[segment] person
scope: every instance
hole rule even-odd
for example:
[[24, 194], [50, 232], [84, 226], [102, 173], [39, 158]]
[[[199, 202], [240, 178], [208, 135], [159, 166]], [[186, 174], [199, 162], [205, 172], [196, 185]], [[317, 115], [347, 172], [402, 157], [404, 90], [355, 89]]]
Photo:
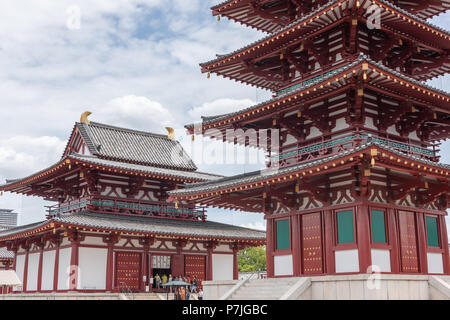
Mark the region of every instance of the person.
[[198, 300], [203, 300], [203, 292], [202, 288], [200, 288], [198, 294]]
[[189, 300], [190, 298], [190, 291], [188, 287], [187, 286], [185, 291], [186, 293], [186, 300]]
[[158, 289], [160, 289], [161, 279], [158, 273], [157, 273], [155, 277], [156, 287]]
[[180, 292], [180, 296], [181, 300], [185, 300], [186, 297], [185, 288], [181, 286], [182, 287], [179, 287]]
[[166, 274], [163, 274], [162, 279], [162, 283], [165, 284], [166, 284], [168, 279]]
[[192, 281], [192, 292], [197, 292], [196, 289], [197, 291], [198, 282], [195, 274], [194, 277]]
[[[172, 282], [173, 279], [172, 274], [169, 274], [169, 278], [168, 281], [171, 282]], [[173, 286], [170, 286], [169, 290], [170, 288], [170, 293], [172, 293]]]

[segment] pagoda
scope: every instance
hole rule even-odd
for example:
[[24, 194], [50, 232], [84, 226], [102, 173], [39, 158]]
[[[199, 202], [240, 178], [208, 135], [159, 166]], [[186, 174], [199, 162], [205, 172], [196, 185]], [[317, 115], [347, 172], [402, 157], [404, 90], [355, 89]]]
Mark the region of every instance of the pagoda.
[[204, 280], [229, 280], [238, 279], [237, 252], [243, 248], [262, 245], [265, 241], [265, 232], [215, 222], [207, 220], [205, 208], [184, 202], [172, 203], [167, 202], [168, 191], [183, 187], [185, 183], [203, 182], [217, 179], [221, 176], [199, 172], [179, 142], [173, 139], [173, 129], [168, 128], [169, 134], [163, 135], [123, 128], [89, 121], [87, 117], [90, 113], [83, 113], [80, 122], [75, 124], [61, 159], [51, 166], [27, 177], [8, 181], [0, 186], [0, 190], [28, 196], [37, 196], [56, 204], [48, 207], [47, 219], [33, 224], [0, 230], [0, 262], [12, 261], [11, 269], [15, 270], [23, 284], [23, 288], [16, 288], [15, 292], [33, 293], [58, 292], [109, 292], [126, 291], [143, 292], [157, 290], [156, 282], [151, 280], [156, 276], [196, 276], [200, 284]]
[[[227, 140], [232, 143], [264, 149], [268, 154], [267, 169], [237, 176], [188, 185], [184, 188], [170, 192], [171, 200], [264, 214], [267, 224], [267, 272], [269, 277], [354, 274], [376, 272], [402, 274], [450, 274], [448, 240], [445, 218], [450, 204], [449, 165], [439, 163], [439, 142], [450, 137], [450, 97], [448, 93], [428, 86], [423, 82], [450, 71], [450, 34], [424, 20], [446, 11], [450, 6], [450, 1], [322, 0], [231, 0], [212, 7], [214, 15], [225, 17], [267, 33], [264, 38], [231, 53], [218, 55], [216, 59], [201, 64], [203, 73], [214, 74], [273, 92], [272, 99], [233, 113], [204, 117], [202, 123], [185, 126], [189, 134], [199, 134], [225, 142], [226, 131], [239, 130], [244, 133]], [[252, 138], [246, 132], [252, 130], [279, 139], [268, 144]]]

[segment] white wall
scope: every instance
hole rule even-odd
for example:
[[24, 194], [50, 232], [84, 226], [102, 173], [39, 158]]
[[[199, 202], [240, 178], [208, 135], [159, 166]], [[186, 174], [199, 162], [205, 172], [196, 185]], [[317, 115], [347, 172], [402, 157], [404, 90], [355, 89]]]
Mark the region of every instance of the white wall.
[[274, 259], [274, 275], [276, 276], [280, 276], [293, 275], [293, 259], [292, 255], [283, 255], [281, 256], [275, 256]]
[[433, 273], [440, 274], [444, 273], [443, 270], [443, 255], [440, 253], [427, 253], [428, 273]]
[[71, 256], [71, 248], [63, 248], [65, 249], [60, 249], [59, 256], [58, 277], [58, 287], [57, 285], [58, 290], [65, 290], [69, 289], [69, 271]]
[[[359, 250], [355, 249], [354, 250], [350, 250], [336, 251], [335, 253], [335, 257], [336, 273], [353, 272], [359, 272], [359, 260], [358, 251]], [[364, 272], [366, 271], [365, 269]]]
[[213, 281], [220, 280], [233, 280], [233, 255], [227, 254], [212, 254], [212, 263], [213, 275], [212, 279]]
[[53, 290], [54, 273], [55, 261], [56, 252], [57, 251], [54, 250], [50, 251], [45, 251], [43, 254], [42, 276], [41, 290], [46, 291]]
[[[379, 272], [391, 272], [390, 254], [390, 250], [386, 250], [372, 249], [371, 251], [372, 265], [375, 265], [379, 267]], [[378, 271], [374, 269], [373, 269], [373, 271]]]
[[31, 253], [33, 254], [29, 254], [28, 266], [27, 279], [27, 285], [26, 290], [29, 291], [36, 291], [37, 289], [38, 276], [39, 264], [40, 253]]
[[[24, 275], [25, 257], [25, 255], [17, 255], [16, 262], [16, 273], [18, 276], [21, 282], [23, 283]], [[14, 289], [15, 291], [19, 289], [15, 287]]]
[[92, 248], [87, 248], [79, 247], [79, 269], [80, 271], [79, 276], [78, 289], [97, 290], [106, 290], [106, 277], [107, 255], [108, 249]]

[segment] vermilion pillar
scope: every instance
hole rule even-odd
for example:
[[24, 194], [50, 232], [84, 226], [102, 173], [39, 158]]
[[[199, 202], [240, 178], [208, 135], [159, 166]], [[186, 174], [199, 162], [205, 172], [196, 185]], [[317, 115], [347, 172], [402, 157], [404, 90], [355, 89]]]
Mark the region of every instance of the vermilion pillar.
[[397, 220], [395, 210], [391, 208], [387, 210], [388, 216], [389, 243], [392, 248], [390, 252], [391, 272], [394, 273], [400, 273], [400, 258], [399, 241], [399, 237]]
[[41, 292], [42, 282], [42, 278], [43, 260], [43, 256], [45, 244], [45, 242], [43, 242], [39, 244], [40, 251], [39, 252], [39, 258], [38, 271], [37, 290], [39, 292]]
[[368, 269], [371, 264], [371, 250], [370, 237], [371, 229], [370, 231], [369, 213], [369, 209], [367, 205], [357, 205], [356, 216], [357, 240], [358, 247], [359, 265], [359, 273], [366, 273]]
[[325, 210], [323, 214], [324, 218], [324, 239], [325, 249], [324, 253], [325, 259], [324, 267], [327, 274], [335, 274], [335, 269], [334, 246], [334, 223], [332, 214], [332, 210]]
[[233, 280], [238, 280], [239, 278], [238, 260], [238, 255], [239, 249], [236, 245], [233, 249]]
[[60, 247], [61, 241], [58, 237], [58, 239], [54, 240], [55, 246], [56, 247], [55, 252], [54, 275], [53, 278], [53, 290], [55, 293], [58, 289], [58, 279], [59, 265]]
[[70, 263], [69, 286], [69, 290], [73, 291], [77, 290], [78, 285], [78, 281], [79, 273], [78, 275], [79, 267], [79, 250], [80, 238], [78, 234], [77, 233], [73, 233], [73, 234], [69, 236], [69, 240], [71, 243], [71, 258]]
[[24, 266], [23, 284], [23, 292], [26, 292], [27, 290], [27, 280], [28, 270], [29, 252], [30, 246], [26, 244], [22, 247], [26, 250]]
[[267, 221], [266, 222], [266, 237], [267, 241], [266, 248], [267, 268], [267, 277], [272, 277], [274, 276], [274, 272], [273, 249], [273, 242], [274, 244], [273, 235], [273, 219], [269, 218], [266, 216]]
[[418, 248], [417, 246], [418, 251], [419, 263], [419, 269], [421, 273], [428, 273], [427, 254], [427, 240], [425, 230], [425, 217], [423, 213], [418, 212], [414, 215], [416, 216], [417, 236]]
[[298, 277], [301, 273], [301, 256], [300, 235], [300, 226], [299, 222], [300, 218], [298, 215], [294, 215], [291, 219], [292, 224], [291, 222], [292, 227], [291, 231], [292, 239], [292, 244], [293, 266], [293, 275]]
[[118, 237], [112, 234], [108, 236], [103, 238], [103, 242], [107, 244], [107, 255], [106, 276], [106, 291], [111, 292], [113, 291], [113, 260], [114, 246], [118, 241]]
[[443, 268], [444, 274], [450, 274], [450, 269], [449, 262], [450, 264], [449, 258], [449, 254], [448, 237], [446, 225], [445, 216], [444, 215], [440, 215], [438, 219], [439, 219], [439, 223], [441, 239], [442, 240], [441, 244], [443, 248], [444, 252], [443, 259]]

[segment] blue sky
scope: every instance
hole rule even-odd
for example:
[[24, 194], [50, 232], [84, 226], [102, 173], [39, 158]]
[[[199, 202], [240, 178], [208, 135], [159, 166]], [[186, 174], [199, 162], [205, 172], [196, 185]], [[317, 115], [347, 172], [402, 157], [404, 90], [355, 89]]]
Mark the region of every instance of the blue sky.
[[[219, 22], [212, 16], [209, 7], [221, 1], [193, 0], [119, 0], [58, 0], [3, 0], [0, 5], [0, 104], [3, 111], [0, 129], [0, 180], [26, 176], [58, 161], [74, 124], [82, 112], [88, 110], [92, 112], [90, 119], [94, 121], [160, 133], [165, 133], [164, 126], [177, 128], [177, 139], [186, 140], [183, 125], [199, 120], [201, 115], [221, 114], [246, 107], [269, 98], [271, 93], [214, 76], [208, 79], [200, 71], [199, 63], [212, 59], [217, 54], [230, 52], [262, 37], [262, 33], [224, 19]], [[37, 198], [5, 194], [0, 199], [0, 208], [12, 208], [21, 213], [20, 222], [24, 224], [42, 220], [45, 214], [43, 201]], [[218, 221], [259, 228], [264, 228], [263, 214], [241, 213], [209, 209], [209, 219]], [[206, 165], [198, 162], [200, 170], [230, 175], [259, 169], [259, 165]], [[449, 14], [432, 19], [436, 25], [450, 30]], [[430, 82], [433, 86], [449, 91], [447, 77]], [[449, 143], [445, 143], [442, 149], [443, 162], [450, 163]], [[73, 28], [73, 7], [80, 11], [79, 28]]]

